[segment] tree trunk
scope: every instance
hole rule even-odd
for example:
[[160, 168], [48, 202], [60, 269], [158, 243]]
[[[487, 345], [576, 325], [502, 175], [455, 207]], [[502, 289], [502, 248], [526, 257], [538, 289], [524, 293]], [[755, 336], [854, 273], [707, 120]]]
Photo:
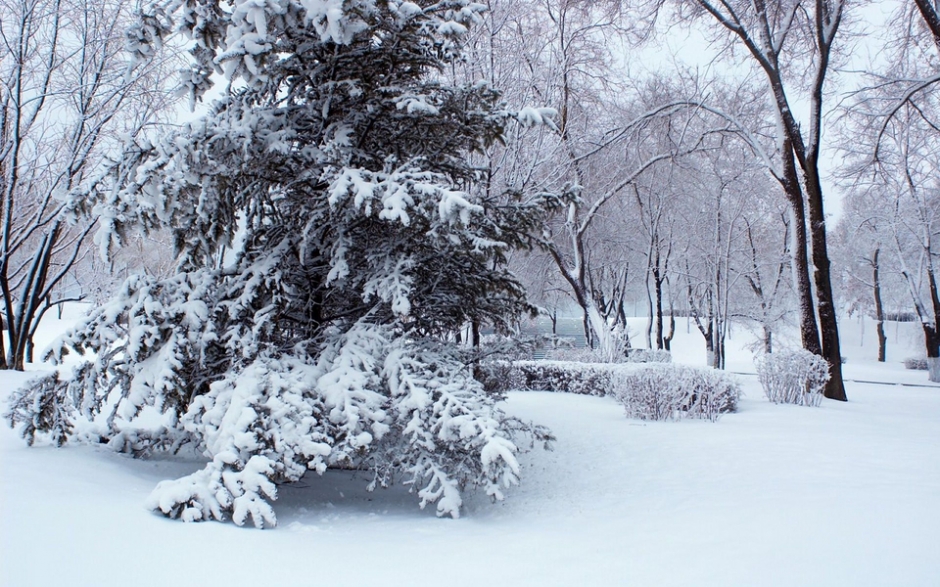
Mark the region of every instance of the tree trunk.
[[654, 275], [656, 294], [656, 325], [655, 334], [656, 348], [662, 350], [664, 347], [664, 342], [663, 338], [664, 332], [664, 317], [662, 301], [662, 282], [658, 277]]
[[940, 357], [927, 357], [928, 371], [928, 377], [929, 381], [934, 382], [940, 382]]
[[583, 316], [582, 323], [585, 339], [585, 344], [586, 348], [595, 349], [595, 338], [593, 335], [592, 328], [587, 308], [582, 306]]
[[926, 323], [922, 323], [925, 339], [925, 346], [927, 358], [928, 370], [928, 377], [931, 382], [940, 382], [940, 336], [935, 325]]
[[648, 281], [646, 287], [648, 306], [648, 317], [646, 331], [645, 330], [647, 348], [651, 349], [653, 348], [652, 339], [652, 332], [654, 316], [654, 309], [652, 297], [650, 293]]
[[880, 249], [876, 248], [874, 252], [872, 260], [873, 280], [873, 289], [877, 335], [878, 339], [878, 362], [885, 362], [886, 358], [886, 337], [884, 329], [884, 312], [881, 291], [879, 265], [879, 257]]
[[669, 323], [670, 328], [669, 329], [668, 335], [664, 336], [663, 340], [664, 344], [664, 350], [671, 352], [671, 342], [674, 337], [675, 333], [676, 325], [674, 308], [671, 306], [670, 310]]
[[716, 368], [717, 356], [714, 338], [709, 331], [709, 336], [705, 338], [706, 348], [706, 365], [712, 368]]
[[15, 313], [15, 329], [11, 329], [7, 361], [8, 366], [15, 370], [24, 371], [28, 355], [31, 355], [32, 336], [40, 310], [54, 247], [61, 233], [61, 222], [56, 220], [48, 231], [41, 238], [39, 247], [34, 256], [24, 283], [21, 287], [22, 295]]
[[715, 361], [713, 366], [717, 369], [725, 370], [725, 337], [726, 339], [725, 324], [719, 323], [715, 331]]
[[708, 367], [717, 368], [718, 355], [716, 351], [714, 322], [710, 320], [708, 323], [708, 327], [704, 334], [703, 332], [706, 346], [706, 361]]
[[6, 360], [5, 343], [4, 339], [5, 337], [5, 333], [3, 316], [0, 314], [0, 370], [4, 370], [8, 369]]
[[928, 258], [927, 269], [927, 273], [929, 288], [933, 310], [934, 319], [931, 324], [924, 322], [925, 342], [929, 375], [929, 380], [933, 382], [940, 382], [940, 330], [937, 329], [940, 324], [940, 295], [938, 295], [938, 288], [932, 263]]
[[583, 310], [585, 334], [590, 344], [590, 348], [594, 348], [595, 340], [599, 349], [606, 360], [613, 361], [620, 350], [614, 336], [606, 322], [600, 314], [592, 297], [589, 296], [583, 280], [583, 275], [576, 277], [569, 271], [565, 270], [559, 254], [550, 250], [556, 261], [556, 265], [562, 270], [562, 274], [571, 286], [576, 300]]
[[593, 302], [589, 301], [585, 310], [587, 318], [591, 325], [593, 333], [597, 339], [598, 348], [604, 361], [611, 362], [615, 362], [622, 351], [620, 344]]
[[773, 350], [773, 345], [772, 340], [773, 334], [771, 329], [765, 324], [763, 327], [763, 336], [764, 350], [766, 354], [771, 354]]
[[805, 175], [810, 224], [812, 260], [815, 267], [815, 280], [819, 325], [822, 347], [822, 355], [829, 363], [830, 378], [824, 391], [825, 398], [843, 401], [847, 401], [842, 372], [842, 362], [838, 326], [830, 275], [830, 262], [827, 249], [825, 219], [821, 187], [815, 166], [811, 166]]
[[808, 251], [807, 247], [806, 218], [802, 192], [800, 188], [790, 141], [785, 141], [785, 170], [783, 187], [790, 206], [792, 230], [791, 235], [791, 251], [793, 267], [793, 279], [798, 296], [801, 342], [804, 349], [818, 355], [822, 355], [811, 283]]

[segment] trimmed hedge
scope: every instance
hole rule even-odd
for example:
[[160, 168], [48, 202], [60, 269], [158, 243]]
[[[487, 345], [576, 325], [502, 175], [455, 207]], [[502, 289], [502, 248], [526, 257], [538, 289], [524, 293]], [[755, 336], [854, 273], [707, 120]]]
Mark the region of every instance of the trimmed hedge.
[[[553, 348], [547, 350], [546, 354], [552, 361], [559, 362], [604, 363], [608, 363], [612, 361], [605, 361], [599, 351], [589, 348]], [[624, 350], [623, 356], [618, 358], [614, 363], [670, 363], [672, 359], [670, 351], [639, 348], [629, 348]]]
[[664, 350], [638, 348], [636, 349], [627, 349], [625, 362], [632, 363], [671, 363], [672, 359], [671, 352]]
[[512, 390], [531, 390], [561, 392], [600, 396], [607, 395], [610, 385], [610, 372], [614, 369], [619, 368], [621, 364], [523, 360], [521, 361], [494, 361], [481, 364], [477, 369], [477, 377], [488, 391], [501, 393]]
[[717, 420], [721, 413], [736, 412], [741, 390], [737, 383], [729, 374], [711, 369], [660, 363], [583, 363], [552, 361], [496, 361], [483, 364], [477, 370], [477, 375], [488, 391], [501, 393], [512, 390], [536, 390], [613, 397], [623, 404], [628, 417], [649, 420], [678, 419], [684, 417]]

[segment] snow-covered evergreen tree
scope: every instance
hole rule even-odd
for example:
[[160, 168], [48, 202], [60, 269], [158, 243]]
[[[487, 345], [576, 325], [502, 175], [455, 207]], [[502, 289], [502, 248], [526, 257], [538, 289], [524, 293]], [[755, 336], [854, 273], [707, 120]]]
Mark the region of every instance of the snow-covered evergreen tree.
[[[438, 2], [281, 0], [176, 0], [149, 9], [130, 36], [130, 48], [145, 59], [174, 26], [193, 40], [194, 65], [184, 78], [197, 99], [210, 85], [213, 71], [231, 81], [228, 93], [203, 120], [162, 141], [137, 141], [115, 169], [113, 189], [96, 195], [94, 211], [103, 227], [96, 240], [105, 254], [131, 230], [171, 229], [180, 252], [177, 274], [165, 280], [136, 276], [53, 348], [55, 359], [71, 349], [90, 356], [70, 377], [41, 380], [16, 395], [9, 419], [29, 436], [50, 430], [56, 440], [92, 438], [137, 455], [193, 443], [211, 460], [201, 472], [160, 484], [149, 499], [152, 509], [183, 520], [232, 519], [238, 524], [273, 525], [277, 485], [335, 465], [372, 470], [375, 487], [400, 479], [416, 488], [422, 506], [435, 502], [438, 514], [458, 516], [462, 487], [481, 486], [496, 499], [518, 480], [518, 434], [548, 439], [546, 430], [507, 417], [484, 391], [446, 335], [469, 323], [505, 326], [529, 308], [520, 285], [505, 268], [505, 256], [539, 221], [541, 204], [470, 196], [475, 174], [466, 155], [499, 140], [503, 127], [516, 115], [499, 109], [499, 94], [484, 83], [461, 87], [446, 86], [438, 71], [459, 54], [459, 40], [478, 17], [481, 6], [464, 0]], [[152, 425], [154, 410], [162, 415], [161, 426]]]

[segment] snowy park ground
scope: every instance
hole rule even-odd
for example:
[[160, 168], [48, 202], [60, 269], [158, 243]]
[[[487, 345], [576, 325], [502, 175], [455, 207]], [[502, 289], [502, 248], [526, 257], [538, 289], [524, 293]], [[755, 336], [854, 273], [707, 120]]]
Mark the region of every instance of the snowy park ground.
[[[694, 421], [651, 423], [627, 420], [613, 399], [534, 392], [510, 393], [506, 410], [550, 427], [558, 439], [552, 453], [537, 449], [523, 456], [522, 482], [502, 503], [492, 504], [482, 495], [468, 495], [461, 519], [438, 519], [403, 488], [365, 492], [366, 479], [335, 470], [280, 489], [277, 529], [261, 531], [220, 523], [186, 524], [148, 513], [142, 504], [158, 481], [191, 473], [199, 464], [182, 460], [135, 460], [97, 447], [27, 447], [7, 426], [0, 427], [0, 586], [41, 585], [96, 586], [125, 585], [450, 585], [929, 586], [940, 585], [940, 387], [928, 387], [926, 373], [903, 370], [902, 359], [918, 354], [916, 325], [889, 326], [889, 363], [874, 363], [874, 327], [866, 326], [863, 346], [857, 320], [842, 324], [846, 378], [882, 384], [847, 382], [848, 403], [825, 401], [819, 409], [767, 403], [754, 376], [739, 376], [745, 393], [737, 414], [726, 415], [717, 423]], [[705, 364], [701, 337], [681, 320], [673, 351], [676, 362]], [[746, 332], [737, 330], [729, 344], [728, 370], [753, 373]], [[0, 373], [0, 396], [2, 400], [30, 374]], [[53, 336], [63, 325], [54, 323], [45, 334]]]

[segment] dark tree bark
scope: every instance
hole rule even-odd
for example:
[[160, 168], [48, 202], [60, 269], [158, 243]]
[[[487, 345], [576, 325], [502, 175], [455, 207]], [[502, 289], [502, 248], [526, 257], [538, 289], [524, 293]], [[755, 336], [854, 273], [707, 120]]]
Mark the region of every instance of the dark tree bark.
[[669, 328], [669, 330], [667, 334], [663, 336], [664, 350], [671, 352], [671, 342], [674, 337], [676, 329], [675, 310], [671, 295], [670, 298]]
[[872, 260], [873, 286], [873, 290], [876, 324], [876, 328], [878, 340], [878, 362], [885, 362], [886, 358], [886, 337], [884, 329], [884, 311], [881, 293], [880, 274], [880, 267], [879, 262], [880, 248], [876, 248], [873, 254]]
[[938, 363], [940, 363], [940, 334], [934, 324], [922, 323], [928, 367], [929, 381], [937, 381]]
[[662, 298], [663, 294], [663, 290], [662, 285], [664, 280], [660, 272], [659, 263], [659, 256], [657, 252], [657, 262], [653, 269], [653, 274], [655, 294], [655, 309], [656, 313], [655, 320], [655, 340], [656, 348], [660, 350], [664, 349], [664, 339], [663, 341], [664, 329], [663, 323], [664, 321], [663, 302]]
[[933, 313], [933, 322], [923, 321], [924, 326], [926, 351], [928, 361], [929, 377], [930, 381], [940, 381], [940, 295], [938, 295], [938, 288], [936, 276], [933, 270], [932, 264], [928, 264], [928, 281]]
[[809, 257], [807, 244], [806, 217], [803, 195], [799, 183], [798, 174], [790, 145], [791, 141], [785, 140], [784, 175], [782, 185], [793, 216], [792, 220], [793, 238], [791, 245], [791, 251], [795, 284], [798, 296], [801, 342], [804, 349], [818, 355], [823, 355], [822, 351], [810, 277]]
[[936, 47], [940, 52], [940, 14], [930, 0], [913, 0], [922, 16], [924, 22], [931, 34]]
[[812, 257], [815, 268], [815, 279], [818, 316], [822, 347], [822, 355], [830, 364], [830, 379], [826, 386], [824, 394], [826, 398], [847, 401], [841, 367], [842, 359], [836, 311], [831, 283], [831, 275], [823, 207], [822, 191], [818, 175], [818, 165], [814, 163], [806, 174], [807, 194], [812, 244]]

